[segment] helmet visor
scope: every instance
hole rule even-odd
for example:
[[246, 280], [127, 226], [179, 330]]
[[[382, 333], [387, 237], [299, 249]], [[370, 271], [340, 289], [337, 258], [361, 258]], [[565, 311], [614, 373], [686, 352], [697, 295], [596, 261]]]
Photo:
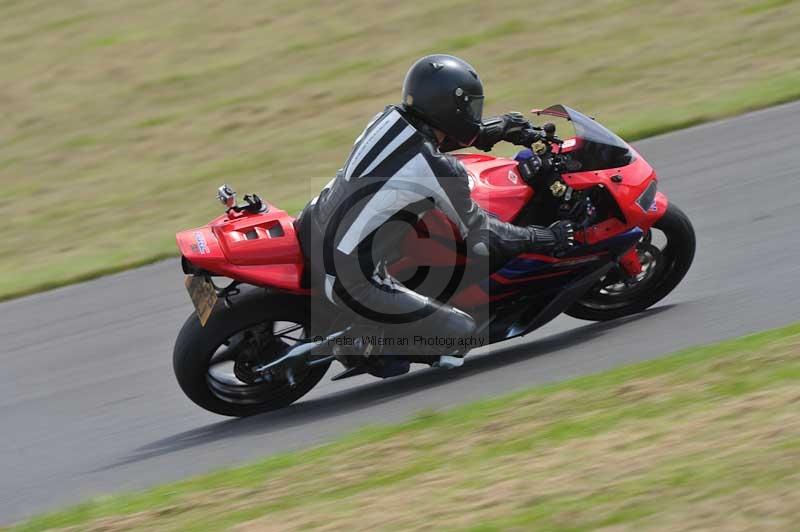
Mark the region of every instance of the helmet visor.
[[465, 111], [469, 120], [475, 123], [480, 123], [482, 119], [482, 114], [484, 98], [483, 96], [470, 96], [465, 106]]

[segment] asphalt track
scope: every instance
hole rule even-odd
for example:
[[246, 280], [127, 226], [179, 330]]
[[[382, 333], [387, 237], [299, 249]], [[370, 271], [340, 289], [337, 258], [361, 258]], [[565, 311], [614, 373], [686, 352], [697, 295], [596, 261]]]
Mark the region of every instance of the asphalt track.
[[441, 408], [515, 389], [599, 371], [677, 350], [800, 320], [800, 235], [800, 102], [641, 141], [635, 145], [660, 173], [660, 187], [693, 218], [698, 237], [698, 251], [694, 266], [680, 287], [655, 309], [636, 317], [605, 324], [593, 324], [562, 317], [530, 336], [471, 355], [463, 369], [451, 371], [422, 369], [386, 382], [363, 377], [333, 383], [325, 380], [301, 402], [282, 411], [243, 420], [231, 420], [205, 413], [183, 397], [172, 376], [171, 353], [174, 337], [191, 308], [176, 260], [5, 303], [0, 308], [0, 523], [7, 523], [92, 496], [140, 488], [281, 451], [322, 442], [363, 425], [403, 420], [423, 408]]

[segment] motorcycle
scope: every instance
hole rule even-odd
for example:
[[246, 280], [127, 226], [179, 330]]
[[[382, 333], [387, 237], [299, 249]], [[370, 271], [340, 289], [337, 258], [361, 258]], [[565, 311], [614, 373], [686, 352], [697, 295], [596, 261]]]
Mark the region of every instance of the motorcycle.
[[[479, 325], [491, 344], [527, 334], [563, 313], [582, 320], [605, 321], [641, 312], [664, 298], [677, 286], [692, 265], [696, 238], [689, 218], [658, 189], [656, 172], [630, 145], [592, 118], [561, 104], [532, 112], [573, 126], [574, 136], [562, 140], [552, 121], [528, 131], [528, 147], [512, 159], [474, 153], [456, 154], [468, 172], [472, 198], [484, 209], [501, 220], [521, 225], [547, 225], [561, 219], [575, 222], [577, 247], [556, 256], [524, 253], [485, 277], [462, 283], [447, 302], [467, 312], [485, 317]], [[335, 360], [345, 367], [333, 380], [364, 373], [385, 377], [374, 367], [374, 359], [354, 348], [337, 350], [335, 340], [349, 330], [350, 324], [341, 323], [340, 313], [323, 303], [325, 296], [310, 287], [306, 274], [306, 261], [297, 238], [293, 217], [255, 195], [247, 195], [240, 206], [231, 188], [224, 184], [217, 193], [226, 211], [206, 225], [176, 234], [187, 287], [195, 308], [177, 336], [173, 359], [175, 375], [184, 393], [200, 407], [222, 415], [247, 416], [288, 406], [311, 390], [322, 379]], [[426, 238], [411, 238], [391, 268], [398, 275], [467, 261], [462, 248], [442, 245], [443, 239], [454, 235], [451, 222], [435, 209], [422, 216]]]

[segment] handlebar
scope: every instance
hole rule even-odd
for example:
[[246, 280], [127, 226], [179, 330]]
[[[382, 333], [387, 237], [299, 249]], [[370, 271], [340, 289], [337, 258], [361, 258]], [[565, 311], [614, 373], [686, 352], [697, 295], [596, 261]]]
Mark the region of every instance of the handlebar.
[[555, 135], [555, 126], [551, 123], [547, 123], [541, 128], [534, 126], [523, 131], [522, 136], [521, 143], [525, 146], [530, 148], [534, 144], [539, 141], [561, 145], [564, 141]]

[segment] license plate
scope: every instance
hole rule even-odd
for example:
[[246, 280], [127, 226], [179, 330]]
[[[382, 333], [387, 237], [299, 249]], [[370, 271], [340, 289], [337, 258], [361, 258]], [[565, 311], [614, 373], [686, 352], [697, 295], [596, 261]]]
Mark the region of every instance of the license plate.
[[208, 320], [218, 299], [216, 290], [210, 280], [202, 276], [187, 275], [185, 281], [185, 285], [196, 311], [199, 321], [203, 327]]

